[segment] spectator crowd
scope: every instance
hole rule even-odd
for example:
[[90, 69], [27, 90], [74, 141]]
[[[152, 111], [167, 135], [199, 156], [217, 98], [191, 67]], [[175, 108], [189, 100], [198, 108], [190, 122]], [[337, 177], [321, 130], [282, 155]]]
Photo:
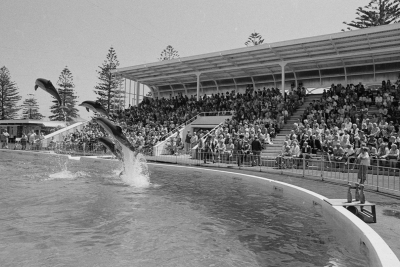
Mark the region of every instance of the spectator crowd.
[[[281, 152], [281, 156], [302, 157], [307, 154], [315, 154], [320, 151], [325, 155], [327, 160], [336, 162], [340, 165], [352, 162], [364, 162], [367, 166], [371, 161], [382, 166], [398, 167], [399, 160], [400, 134], [399, 130], [400, 116], [400, 87], [398, 83], [393, 84], [389, 81], [383, 81], [378, 90], [366, 89], [362, 83], [356, 85], [350, 84], [346, 86], [332, 84], [328, 90], [324, 90], [321, 98], [310, 103], [297, 123], [294, 123], [292, 132], [287, 136]], [[363, 157], [367, 157], [369, 161], [363, 161]]]
[[[303, 104], [306, 91], [302, 86], [292, 92], [283, 95], [278, 88], [265, 88], [256, 90], [248, 85], [244, 93], [236, 92], [235, 91], [205, 95], [197, 101], [195, 96], [188, 97], [181, 94], [168, 98], [146, 98], [137, 106], [133, 106], [113, 114], [112, 119], [115, 123], [123, 128], [125, 134], [132, 144], [137, 147], [150, 147], [168, 138], [167, 145], [167, 153], [175, 154], [179, 151], [189, 153], [190, 148], [198, 144], [200, 139], [209, 132], [201, 131], [191, 134], [183, 140], [179, 135], [168, 139], [177, 127], [197, 115], [233, 114], [232, 118], [223, 123], [213, 134], [216, 140], [223, 140], [226, 145], [237, 142], [243, 135], [243, 142], [251, 143], [257, 137], [260, 141], [263, 149], [266, 144], [270, 144], [285, 122], [299, 106]], [[106, 134], [95, 124], [91, 123], [80, 131], [76, 131], [64, 137], [63, 147], [83, 149], [83, 146], [93, 149], [97, 147], [95, 139]], [[212, 135], [208, 136], [202, 149], [206, 151], [211, 151], [210, 144]], [[218, 148], [219, 153], [224, 153], [222, 148]]]

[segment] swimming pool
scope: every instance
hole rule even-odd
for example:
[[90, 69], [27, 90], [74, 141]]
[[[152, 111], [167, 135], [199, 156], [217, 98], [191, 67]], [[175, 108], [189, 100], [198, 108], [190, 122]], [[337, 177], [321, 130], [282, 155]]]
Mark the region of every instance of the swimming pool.
[[151, 184], [148, 188], [137, 188], [127, 185], [119, 178], [120, 166], [116, 163], [91, 162], [68, 160], [55, 156], [43, 158], [39, 156], [28, 160], [21, 155], [11, 154], [0, 159], [0, 250], [1, 266], [242, 266], [369, 266], [363, 254], [350, 246], [344, 244], [340, 231], [331, 227], [319, 208], [304, 204], [296, 198], [274, 193], [256, 183], [249, 183], [239, 175], [230, 175], [198, 169], [179, 168], [165, 165], [148, 165]]

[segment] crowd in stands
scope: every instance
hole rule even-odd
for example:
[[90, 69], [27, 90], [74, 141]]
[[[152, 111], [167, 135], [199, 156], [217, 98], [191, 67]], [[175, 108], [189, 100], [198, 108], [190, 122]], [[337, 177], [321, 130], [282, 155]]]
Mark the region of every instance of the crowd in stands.
[[399, 126], [400, 122], [400, 88], [399, 83], [393, 84], [389, 81], [383, 81], [378, 91], [367, 88], [361, 83], [356, 85], [350, 84], [346, 86], [339, 84], [331, 86], [328, 90], [324, 90], [321, 99], [314, 101], [309, 105], [300, 119], [293, 125], [293, 129], [287, 137], [282, 149], [281, 155], [286, 156], [300, 157], [307, 154], [315, 154], [322, 151], [326, 156], [327, 160], [342, 163], [361, 161], [365, 155], [369, 160], [374, 159], [373, 163], [385, 166], [398, 167], [399, 160], [400, 136]]
[[106, 134], [97, 123], [93, 122], [89, 122], [89, 123], [83, 126], [81, 130], [77, 129], [73, 132], [69, 133], [63, 137], [63, 141], [59, 144], [51, 140], [49, 144], [49, 149], [53, 149], [67, 151], [72, 151], [70, 150], [79, 151], [92, 152], [101, 151], [105, 151], [102, 145], [98, 143], [97, 138], [106, 136]]
[[[146, 98], [137, 106], [133, 106], [113, 114], [112, 118], [116, 124], [122, 127], [126, 136], [134, 146], [151, 147], [170, 136], [177, 127], [198, 114], [204, 112], [209, 115], [218, 114], [233, 114], [232, 119], [226, 121], [216, 132], [218, 138], [222, 139], [228, 144], [229, 140], [236, 141], [242, 134], [245, 141], [250, 142], [258, 136], [263, 146], [270, 144], [287, 119], [304, 101], [306, 90], [301, 86], [295, 91], [282, 95], [278, 88], [266, 88], [255, 90], [249, 85], [243, 93], [233, 91], [224, 93], [205, 95], [197, 101], [195, 96], [188, 97], [181, 94], [168, 98]], [[104, 133], [96, 126], [90, 124], [81, 131], [77, 131], [64, 138], [63, 146], [83, 147], [83, 145], [94, 147], [95, 139]], [[197, 145], [202, 136], [206, 135], [208, 131], [199, 131], [182, 140], [179, 136], [166, 140], [170, 149], [169, 153], [175, 153], [180, 150], [189, 153], [191, 147]], [[204, 150], [208, 151], [208, 146], [211, 136], [206, 141]], [[194, 135], [198, 136], [191, 140]]]
[[272, 140], [280, 130], [285, 122], [299, 106], [303, 104], [306, 92], [304, 87], [299, 87], [299, 89], [286, 95], [282, 95], [278, 88], [254, 90], [248, 87], [244, 94], [232, 92], [220, 97], [232, 105], [230, 105], [234, 113], [232, 119], [228, 119], [217, 128], [214, 132], [202, 131], [187, 134], [184, 141], [179, 137], [171, 138], [169, 145], [171, 154], [176, 153], [178, 149], [189, 148], [198, 145], [197, 150], [201, 159], [207, 161], [216, 162], [217, 160], [224, 161], [230, 161], [237, 162], [239, 166], [243, 161], [250, 161], [254, 153], [258, 159], [260, 153], [268, 144], [272, 144]]

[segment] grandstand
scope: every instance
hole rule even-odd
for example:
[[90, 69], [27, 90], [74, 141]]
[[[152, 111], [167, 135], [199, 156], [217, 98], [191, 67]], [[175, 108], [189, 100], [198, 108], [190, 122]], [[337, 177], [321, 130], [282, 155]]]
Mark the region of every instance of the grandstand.
[[[265, 119], [265, 106], [261, 105], [258, 112], [254, 111], [256, 117], [246, 117], [251, 110], [243, 101], [251, 104], [259, 100], [273, 113], [268, 115], [268, 121], [277, 132], [272, 144], [268, 143], [262, 154], [264, 156], [277, 156], [282, 150], [282, 145], [293, 128], [293, 123], [300, 119], [308, 106], [314, 100], [320, 99], [322, 95], [309, 94], [305, 96], [296, 92], [304, 88], [329, 88], [333, 83], [345, 88], [350, 84], [358, 85], [361, 81], [364, 85], [380, 88], [382, 80], [397, 80], [400, 69], [400, 24], [393, 24], [371, 28], [292, 40], [205, 54], [158, 62], [116, 69], [113, 75], [135, 82], [137, 90], [142, 83], [150, 88], [155, 99], [168, 99], [174, 103], [186, 98], [186, 102], [202, 101], [207, 103], [200, 105], [201, 111], [213, 111], [230, 110], [226, 105], [213, 107], [214, 101], [219, 101], [220, 96], [228, 95], [240, 104], [231, 106], [238, 114], [232, 118], [237, 121], [253, 125], [258, 120]], [[280, 125], [279, 118], [290, 108], [290, 116], [285, 116], [286, 124]], [[273, 95], [262, 93], [261, 99], [257, 99], [257, 92], [264, 92], [266, 88], [272, 88]], [[188, 105], [179, 105], [181, 114]], [[278, 87], [282, 98], [274, 93]], [[174, 114], [174, 108], [164, 112]], [[188, 118], [196, 115], [192, 112]], [[137, 98], [136, 106], [140, 106]], [[241, 127], [235, 125], [237, 131]], [[292, 99], [293, 94], [298, 98]]]

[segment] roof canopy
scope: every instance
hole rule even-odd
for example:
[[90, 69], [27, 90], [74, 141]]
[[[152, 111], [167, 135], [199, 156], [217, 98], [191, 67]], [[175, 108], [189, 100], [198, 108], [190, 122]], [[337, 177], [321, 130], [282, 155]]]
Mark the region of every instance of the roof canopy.
[[[196, 83], [196, 74], [201, 73], [201, 81], [214, 81], [244, 77], [253, 77], [265, 75], [281, 75], [283, 64], [286, 73], [292, 73], [299, 78], [317, 74], [322, 78], [337, 75], [342, 75], [343, 70], [351, 73], [351, 68], [369, 65], [373, 66], [375, 73], [375, 66], [394, 63], [396, 68], [400, 69], [400, 23], [365, 29], [318, 36], [266, 44], [223, 51], [140, 65], [122, 68], [118, 68], [114, 73], [128, 79], [136, 81], [149, 86], [169, 86], [176, 84]], [[338, 73], [328, 70], [338, 69]]]

